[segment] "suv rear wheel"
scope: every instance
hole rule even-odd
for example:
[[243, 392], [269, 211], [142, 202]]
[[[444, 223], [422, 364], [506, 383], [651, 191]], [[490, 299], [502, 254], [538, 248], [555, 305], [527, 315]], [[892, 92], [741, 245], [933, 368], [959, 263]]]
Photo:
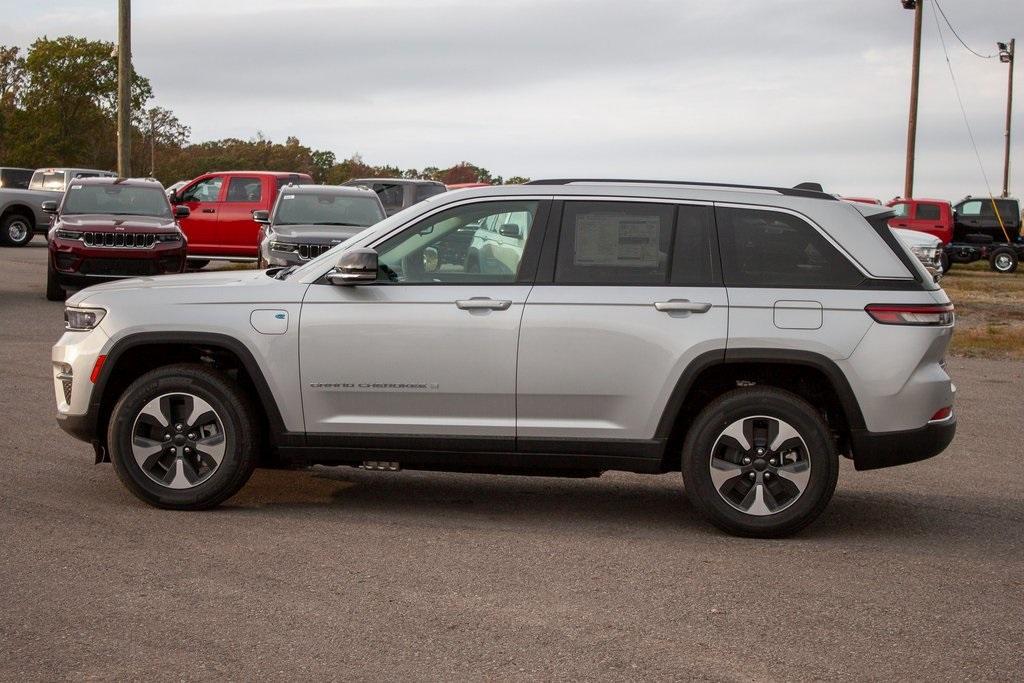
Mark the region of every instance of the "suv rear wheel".
[[190, 510], [214, 507], [236, 493], [251, 475], [258, 458], [255, 438], [258, 432], [248, 400], [231, 380], [220, 373], [199, 364], [176, 364], [146, 373], [128, 387], [115, 405], [108, 428], [107, 441], [116, 473], [131, 492], [141, 499], [157, 507]]
[[689, 431], [683, 447], [682, 472], [692, 502], [699, 512], [717, 526], [731, 533], [747, 536], [776, 537], [794, 533], [815, 519], [831, 499], [838, 479], [838, 459], [826, 423], [811, 405], [794, 394], [779, 389], [755, 387], [732, 390], [713, 401], [697, 417]]

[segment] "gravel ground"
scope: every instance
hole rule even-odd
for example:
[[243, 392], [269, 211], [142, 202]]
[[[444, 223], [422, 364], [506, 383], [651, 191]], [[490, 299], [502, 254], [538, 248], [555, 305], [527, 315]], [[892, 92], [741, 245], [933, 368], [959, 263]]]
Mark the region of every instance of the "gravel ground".
[[954, 358], [949, 365], [960, 390], [958, 437], [945, 453], [926, 462], [859, 474], [844, 460], [835, 500], [819, 520], [795, 538], [776, 541], [743, 540], [721, 534], [695, 516], [677, 475], [649, 476], [612, 473], [590, 480], [421, 473], [368, 473], [348, 468], [258, 472], [244, 490], [218, 511], [176, 514], [147, 507], [123, 490], [109, 465], [93, 465], [91, 448], [64, 435], [55, 424], [48, 350], [61, 332], [62, 306], [43, 300], [45, 250], [39, 238], [29, 248], [0, 250], [0, 454], [0, 679], [505, 679], [651, 678], [656, 679], [1014, 679], [1024, 670], [1024, 435], [1020, 362]]

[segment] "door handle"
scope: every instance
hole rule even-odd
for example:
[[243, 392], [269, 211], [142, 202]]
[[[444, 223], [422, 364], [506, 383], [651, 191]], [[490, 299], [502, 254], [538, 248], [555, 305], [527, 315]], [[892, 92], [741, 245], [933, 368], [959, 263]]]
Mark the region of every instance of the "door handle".
[[215, 209], [211, 208], [205, 208], [200, 211], [203, 213], [215, 213]]
[[693, 302], [683, 299], [675, 299], [667, 301], [653, 303], [656, 310], [663, 312], [679, 312], [704, 313], [712, 308], [712, 304], [707, 302]]
[[459, 309], [466, 310], [507, 310], [511, 305], [511, 300], [496, 300], [485, 297], [476, 297], [466, 300], [457, 300], [456, 305]]

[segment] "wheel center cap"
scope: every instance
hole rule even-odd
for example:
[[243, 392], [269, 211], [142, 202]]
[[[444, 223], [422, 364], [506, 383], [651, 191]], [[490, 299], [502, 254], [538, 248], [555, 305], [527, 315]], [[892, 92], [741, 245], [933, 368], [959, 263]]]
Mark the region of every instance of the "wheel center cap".
[[173, 441], [176, 446], [183, 446], [187, 440], [185, 436], [181, 434], [178, 434], [173, 437]]
[[769, 463], [763, 458], [758, 458], [752, 462], [752, 466], [756, 471], [761, 472], [767, 469]]

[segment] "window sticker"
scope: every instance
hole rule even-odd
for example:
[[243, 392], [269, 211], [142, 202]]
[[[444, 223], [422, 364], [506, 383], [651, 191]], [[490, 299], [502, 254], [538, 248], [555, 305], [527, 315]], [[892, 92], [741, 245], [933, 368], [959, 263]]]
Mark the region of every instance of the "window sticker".
[[78, 190], [82, 188], [82, 186], [80, 185], [73, 185], [72, 184], [71, 189], [76, 190]]
[[628, 216], [612, 213], [579, 214], [576, 220], [574, 266], [613, 266], [643, 268], [657, 268], [659, 264], [660, 220], [658, 216]]
[[291, 194], [293, 195], [283, 195], [283, 199], [285, 200], [289, 200], [294, 199], [295, 195]]

